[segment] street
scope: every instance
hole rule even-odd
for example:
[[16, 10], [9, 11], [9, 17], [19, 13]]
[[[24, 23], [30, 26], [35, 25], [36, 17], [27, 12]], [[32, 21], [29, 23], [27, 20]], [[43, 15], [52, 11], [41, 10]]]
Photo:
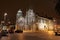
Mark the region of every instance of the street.
[[0, 37], [0, 40], [60, 40], [60, 36], [59, 35], [57, 36], [56, 37], [52, 31], [47, 32], [43, 31], [39, 31], [41, 32], [29, 32], [17, 33], [7, 34], [9, 35]]

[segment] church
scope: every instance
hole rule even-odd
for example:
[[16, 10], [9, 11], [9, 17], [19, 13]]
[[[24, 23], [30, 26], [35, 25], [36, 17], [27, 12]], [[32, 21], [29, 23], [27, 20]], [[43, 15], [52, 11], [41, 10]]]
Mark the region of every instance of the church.
[[43, 17], [41, 17], [37, 15], [36, 16], [33, 10], [34, 9], [28, 9], [30, 10], [26, 11], [26, 16], [24, 18], [23, 15], [22, 11], [23, 10], [19, 9], [16, 15], [16, 29], [27, 30], [28, 32], [28, 30], [32, 31], [43, 30], [53, 30], [54, 25], [54, 21]]

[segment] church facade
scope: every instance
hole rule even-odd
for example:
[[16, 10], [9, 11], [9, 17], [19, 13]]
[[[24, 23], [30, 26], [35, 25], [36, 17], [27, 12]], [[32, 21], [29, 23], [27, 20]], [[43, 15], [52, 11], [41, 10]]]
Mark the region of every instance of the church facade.
[[40, 17], [37, 15], [37, 18], [33, 10], [31, 9], [30, 9], [26, 12], [26, 16], [24, 18], [21, 10], [18, 10], [16, 18], [16, 29], [27, 30], [35, 31], [40, 30], [53, 30], [54, 25], [54, 21], [46, 18]]

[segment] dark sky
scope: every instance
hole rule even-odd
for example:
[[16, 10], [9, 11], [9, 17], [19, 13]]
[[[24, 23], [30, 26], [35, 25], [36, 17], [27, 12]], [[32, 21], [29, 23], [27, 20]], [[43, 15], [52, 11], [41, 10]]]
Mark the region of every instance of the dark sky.
[[55, 8], [57, 1], [58, 0], [0, 0], [0, 20], [4, 19], [3, 18], [3, 15], [6, 11], [8, 14], [8, 18], [14, 21], [15, 23], [16, 14], [18, 10], [18, 9], [22, 9], [23, 11], [24, 16], [25, 15], [25, 11], [29, 9], [29, 8], [33, 8], [34, 12], [40, 16], [46, 16], [47, 15], [49, 17], [54, 17], [59, 18], [58, 14], [56, 13]]

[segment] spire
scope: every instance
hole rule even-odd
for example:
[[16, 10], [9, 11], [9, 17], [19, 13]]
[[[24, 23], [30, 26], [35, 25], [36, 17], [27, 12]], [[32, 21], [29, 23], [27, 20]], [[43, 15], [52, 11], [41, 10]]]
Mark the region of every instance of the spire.
[[16, 15], [17, 19], [19, 19], [22, 15], [23, 17], [22, 12], [20, 8], [17, 13], [17, 17]]
[[21, 9], [20, 9], [17, 11], [22, 13]]

